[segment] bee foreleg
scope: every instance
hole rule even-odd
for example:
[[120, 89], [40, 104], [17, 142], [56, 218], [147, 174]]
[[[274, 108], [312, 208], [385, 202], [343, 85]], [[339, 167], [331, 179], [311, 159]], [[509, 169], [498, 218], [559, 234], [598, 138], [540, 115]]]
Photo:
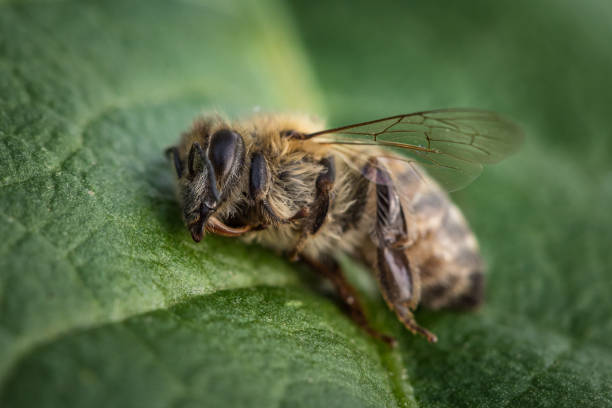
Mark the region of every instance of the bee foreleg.
[[375, 338], [379, 339], [392, 346], [396, 346], [396, 341], [393, 337], [383, 334], [372, 327], [367, 320], [366, 315], [362, 306], [358, 299], [357, 292], [344, 275], [337, 262], [333, 261], [323, 262], [304, 257], [304, 261], [308, 264], [315, 270], [330, 281], [348, 309], [351, 319], [370, 335]]
[[269, 173], [267, 164], [264, 155], [260, 152], [255, 152], [251, 158], [251, 164], [249, 184], [249, 190], [251, 198], [256, 204], [260, 206], [263, 211], [272, 222], [277, 223], [288, 223], [305, 216], [305, 209], [301, 209], [293, 216], [289, 218], [284, 218], [276, 214], [276, 213], [270, 205], [268, 201], [269, 181]]
[[302, 231], [293, 251], [290, 253], [290, 260], [297, 260], [298, 256], [303, 249], [310, 236], [316, 234], [323, 224], [327, 216], [331, 199], [331, 192], [335, 179], [335, 166], [333, 157], [329, 157], [321, 160], [319, 164], [323, 165], [324, 169], [318, 176], [315, 183], [315, 198], [307, 212], [307, 217], [304, 223]]

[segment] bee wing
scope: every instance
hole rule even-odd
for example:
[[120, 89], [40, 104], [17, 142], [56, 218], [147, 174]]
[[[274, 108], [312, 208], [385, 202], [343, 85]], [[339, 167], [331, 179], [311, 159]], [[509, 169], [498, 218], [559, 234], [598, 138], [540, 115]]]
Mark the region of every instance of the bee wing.
[[[380, 147], [399, 154], [385, 154], [383, 149], [373, 156], [394, 160], [400, 160], [410, 164], [418, 173], [418, 165], [422, 166], [448, 191], [454, 191], [465, 187], [481, 174], [484, 164], [496, 163], [517, 150], [524, 137], [522, 130], [513, 122], [494, 112], [470, 109], [447, 109], [410, 113], [321, 131], [302, 136], [304, 140], [314, 138], [318, 143], [352, 146], [347, 151], [363, 150], [367, 157], [372, 157], [372, 153], [367, 156], [372, 147]], [[348, 160], [353, 165], [362, 160]]]

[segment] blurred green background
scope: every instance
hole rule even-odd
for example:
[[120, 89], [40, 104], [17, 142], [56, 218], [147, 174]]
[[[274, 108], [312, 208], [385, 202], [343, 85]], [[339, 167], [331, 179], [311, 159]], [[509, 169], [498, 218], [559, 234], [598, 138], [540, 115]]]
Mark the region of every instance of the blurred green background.
[[[383, 407], [612, 406], [612, 137], [612, 52], [612, 4], [600, 1], [428, 2], [133, 1], [0, 2], [0, 406], [279, 406]], [[433, 346], [405, 331], [378, 298], [366, 271], [351, 270], [376, 325], [400, 339], [394, 351], [364, 335], [340, 310], [330, 291], [321, 287], [307, 270], [261, 248], [211, 236], [196, 246], [183, 226], [172, 193], [172, 172], [161, 153], [200, 111], [215, 109], [236, 117], [254, 109], [314, 113], [337, 125], [419, 110], [447, 107], [474, 107], [498, 111], [516, 120], [528, 135], [523, 149], [509, 160], [490, 168], [471, 186], [453, 195], [477, 233], [489, 268], [486, 306], [472, 314], [418, 311], [418, 320], [441, 338]]]

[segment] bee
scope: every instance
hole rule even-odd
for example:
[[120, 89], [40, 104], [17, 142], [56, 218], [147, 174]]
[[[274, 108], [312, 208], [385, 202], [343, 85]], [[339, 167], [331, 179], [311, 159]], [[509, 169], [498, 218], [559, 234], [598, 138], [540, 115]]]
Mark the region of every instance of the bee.
[[395, 339], [374, 329], [369, 323], [353, 288], [339, 266], [338, 255], [342, 254], [361, 261], [371, 269], [386, 303], [408, 330], [436, 343], [438, 337], [417, 323], [412, 312], [421, 304], [431, 309], [450, 308], [474, 308], [483, 301], [484, 266], [476, 239], [463, 215], [447, 194], [468, 184], [480, 174], [484, 164], [496, 163], [517, 149], [523, 137], [520, 127], [494, 112], [465, 109], [446, 109], [405, 114], [325, 130], [321, 121], [302, 115], [258, 114], [243, 120], [229, 121], [216, 114], [199, 117], [181, 137], [179, 143], [165, 151], [173, 162], [178, 181], [178, 194], [184, 221], [194, 241], [199, 242], [206, 233], [234, 237], [258, 243], [288, 255], [291, 260], [303, 260], [331, 281], [355, 322], [371, 335], [393, 345]]

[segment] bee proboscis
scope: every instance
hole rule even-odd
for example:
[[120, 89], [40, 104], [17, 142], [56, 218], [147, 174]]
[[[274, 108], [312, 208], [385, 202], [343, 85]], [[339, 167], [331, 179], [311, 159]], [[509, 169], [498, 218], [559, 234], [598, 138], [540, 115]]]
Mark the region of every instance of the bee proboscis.
[[370, 334], [389, 343], [395, 340], [370, 327], [354, 289], [344, 276], [337, 260], [339, 254], [345, 254], [363, 262], [371, 269], [386, 303], [409, 330], [435, 342], [436, 336], [416, 322], [413, 312], [419, 304], [432, 308], [472, 308], [480, 304], [483, 296], [484, 268], [476, 239], [459, 209], [453, 204], [446, 192], [462, 188], [477, 177], [485, 164], [496, 163], [517, 149], [523, 138], [521, 130], [512, 122], [493, 112], [467, 109], [446, 109], [405, 114], [326, 130], [315, 120], [299, 115], [259, 114], [243, 120], [229, 121], [215, 114], [198, 117], [190, 130], [182, 135], [179, 144], [168, 149], [178, 178], [178, 194], [185, 222], [194, 240], [198, 243], [206, 232], [258, 242], [286, 254], [293, 260], [302, 259], [328, 278], [349, 308], [351, 317]]

